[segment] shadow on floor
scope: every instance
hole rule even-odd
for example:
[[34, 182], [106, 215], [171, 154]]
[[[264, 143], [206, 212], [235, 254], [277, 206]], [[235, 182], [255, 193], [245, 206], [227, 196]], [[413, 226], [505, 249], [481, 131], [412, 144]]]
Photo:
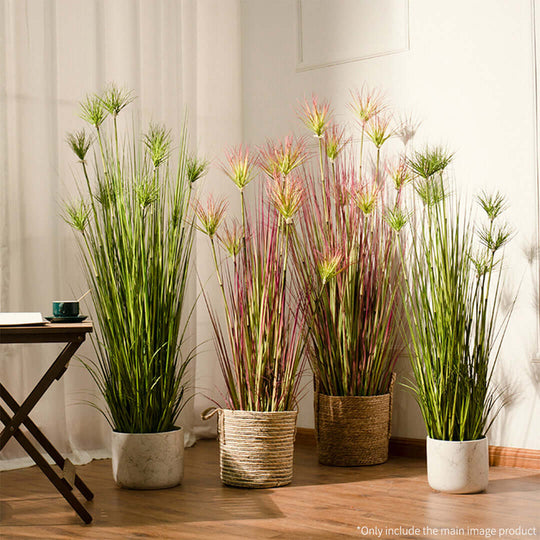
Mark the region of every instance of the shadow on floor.
[[425, 461], [421, 459], [390, 457], [388, 462], [379, 465], [352, 467], [337, 467], [319, 464], [316, 447], [308, 444], [297, 444], [295, 448], [293, 486], [339, 484], [345, 483], [370, 482], [381, 480], [407, 478], [411, 479], [416, 477], [425, 479], [426, 473]]
[[530, 475], [517, 478], [498, 479], [490, 480], [486, 493], [503, 493], [536, 492], [540, 489], [540, 473], [533, 472], [532, 470]]

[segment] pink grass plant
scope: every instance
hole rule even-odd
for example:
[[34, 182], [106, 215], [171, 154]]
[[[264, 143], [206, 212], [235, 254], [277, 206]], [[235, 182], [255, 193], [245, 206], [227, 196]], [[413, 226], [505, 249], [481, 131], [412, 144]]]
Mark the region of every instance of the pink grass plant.
[[310, 100], [305, 99], [301, 106], [300, 118], [308, 129], [318, 138], [322, 138], [326, 131], [330, 114], [330, 107], [328, 102], [319, 102], [316, 96], [312, 96]]
[[392, 126], [392, 116], [385, 114], [381, 114], [374, 117], [367, 124], [365, 133], [375, 146], [376, 150], [376, 176], [377, 180], [380, 170], [380, 165], [381, 147], [394, 135], [395, 130]]
[[221, 244], [229, 255], [231, 257], [235, 259], [238, 255], [242, 246], [243, 240], [243, 233], [241, 225], [237, 220], [233, 219], [226, 223], [223, 228], [223, 232], [219, 234], [219, 239]]
[[379, 90], [370, 88], [365, 84], [359, 91], [358, 89], [350, 91], [351, 97], [350, 108], [355, 115], [361, 126], [365, 128], [368, 122], [382, 113], [387, 108], [382, 94]]
[[296, 168], [304, 163], [308, 157], [305, 140], [292, 137], [287, 135], [282, 141], [268, 141], [267, 144], [259, 149], [259, 164], [261, 168], [269, 177], [273, 178], [277, 175], [287, 176]]
[[254, 168], [256, 160], [254, 156], [250, 153], [249, 149], [241, 145], [228, 150], [226, 157], [226, 163], [221, 167], [227, 175], [233, 182], [239, 190], [243, 191], [246, 187], [255, 177]]
[[361, 128], [360, 149], [360, 154], [358, 164], [358, 174], [360, 181], [362, 178], [362, 170], [364, 158], [363, 152], [364, 150], [364, 141], [369, 124], [379, 117], [387, 108], [383, 95], [379, 90], [369, 88], [367, 85], [363, 85], [362, 89], [351, 91], [351, 101], [349, 105], [357, 120]]
[[210, 195], [205, 206], [199, 201], [195, 203], [194, 208], [199, 224], [198, 229], [205, 233], [212, 239], [214, 238], [225, 216], [226, 211], [228, 204], [224, 199], [215, 200], [212, 194]]
[[[260, 197], [253, 213], [242, 203], [242, 223], [225, 224], [222, 231], [215, 231], [225, 252], [219, 251], [213, 237], [209, 234], [218, 282], [222, 293], [225, 315], [224, 322], [206, 298], [215, 335], [217, 356], [227, 389], [226, 406], [238, 410], [263, 411], [288, 411], [296, 408], [305, 339], [304, 309], [300, 309], [303, 297], [293, 291], [294, 281], [288, 277], [290, 232], [294, 227], [294, 217], [299, 212], [303, 199], [303, 190], [298, 180], [288, 177], [291, 170], [305, 159], [303, 147], [294, 143], [292, 138], [268, 147], [262, 158], [272, 172], [277, 171], [269, 180], [267, 190], [270, 201], [265, 201]], [[234, 156], [242, 155], [241, 163], [246, 163], [245, 177], [256, 177], [255, 160], [247, 149], [231, 152], [227, 158], [231, 172], [239, 161]], [[236, 183], [243, 199], [243, 188]], [[206, 230], [203, 221], [200, 229]], [[206, 214], [197, 212], [204, 219]]]
[[406, 158], [401, 157], [396, 161], [387, 163], [385, 168], [387, 174], [392, 181], [397, 192], [401, 192], [404, 186], [408, 184], [412, 179], [412, 175], [409, 167], [407, 163]]
[[278, 176], [269, 180], [267, 186], [267, 190], [270, 200], [275, 208], [285, 221], [286, 224], [291, 224], [294, 217], [297, 213], [303, 203], [305, 192], [302, 182], [296, 177], [287, 177], [283, 179]]
[[[379, 93], [365, 89], [353, 95], [352, 109], [359, 121], [361, 132], [361, 150], [360, 155], [340, 127], [331, 127], [345, 143], [338, 152], [329, 154], [325, 148], [320, 149], [318, 173], [306, 173], [306, 199], [301, 209], [300, 230], [295, 239], [293, 258], [300, 286], [309, 300], [304, 304], [309, 332], [307, 354], [321, 393], [342, 396], [380, 395], [388, 392], [392, 374], [400, 349], [401, 300], [400, 295], [401, 258], [396, 233], [387, 221], [388, 209], [400, 213], [400, 193], [407, 181], [400, 172], [396, 191], [380, 161], [381, 150], [392, 132], [388, 117], [381, 117], [384, 107]], [[377, 156], [375, 169], [370, 174], [362, 173], [362, 163], [371, 157], [363, 147], [365, 134], [373, 144], [372, 149]], [[380, 133], [371, 138], [367, 131], [380, 128]]]
[[335, 162], [341, 152], [350, 142], [350, 138], [346, 136], [345, 129], [344, 127], [338, 124], [332, 123], [325, 132], [324, 146], [327, 157], [331, 164]]

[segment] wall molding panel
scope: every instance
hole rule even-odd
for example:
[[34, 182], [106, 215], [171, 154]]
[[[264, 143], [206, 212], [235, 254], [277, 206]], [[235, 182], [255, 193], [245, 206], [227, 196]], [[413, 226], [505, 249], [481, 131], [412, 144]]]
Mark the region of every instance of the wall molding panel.
[[[409, 27], [409, 0], [379, 0], [375, 2], [368, 0], [297, 0], [297, 72], [317, 69], [407, 52], [410, 48]], [[358, 35], [362, 36], [361, 44], [358, 44]], [[388, 18], [388, 12], [394, 15]]]

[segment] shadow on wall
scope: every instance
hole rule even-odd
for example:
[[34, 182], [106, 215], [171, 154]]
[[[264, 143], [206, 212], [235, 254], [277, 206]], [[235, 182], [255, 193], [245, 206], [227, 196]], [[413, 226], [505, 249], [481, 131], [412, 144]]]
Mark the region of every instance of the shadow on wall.
[[[540, 247], [533, 240], [524, 250], [524, 251], [530, 271], [533, 292], [532, 297], [532, 307], [537, 318], [539, 333], [540, 331], [540, 288], [539, 273], [535, 271], [540, 263]], [[525, 433], [530, 433], [533, 420], [536, 416], [536, 410], [538, 403], [540, 403], [540, 362], [528, 362], [527, 376], [534, 391], [533, 404], [530, 410]], [[533, 351], [528, 351], [528, 358], [533, 358], [535, 354], [539, 354], [539, 350]], [[540, 334], [536, 346], [540, 350]]]
[[540, 247], [533, 241], [522, 249], [529, 267], [533, 290], [532, 303], [533, 308], [538, 317], [540, 317], [540, 293], [539, 289], [540, 285], [538, 278], [539, 277], [535, 270], [537, 264], [540, 258]]
[[394, 391], [392, 422], [392, 435], [396, 437], [403, 437], [415, 439], [424, 439], [426, 435], [425, 425], [418, 405], [412, 390], [405, 385], [414, 385], [414, 377], [407, 352], [406, 346], [396, 362], [395, 370], [398, 376]]
[[[540, 347], [533, 339], [532, 345], [525, 352], [525, 365], [523, 371], [515, 369], [515, 365], [507, 366], [499, 365], [496, 371], [496, 377], [495, 382], [501, 390], [503, 407], [499, 416], [490, 431], [494, 439], [500, 439], [505, 432], [511, 431], [513, 420], [512, 415], [515, 408], [519, 407], [521, 402], [531, 400], [530, 410], [524, 423], [522, 432], [525, 438], [531, 432], [533, 421], [536, 416], [537, 405], [540, 401], [540, 363], [531, 362], [530, 359], [534, 357], [537, 352], [535, 348]], [[537, 317], [540, 317], [540, 296], [538, 276], [536, 266], [540, 256], [540, 249], [534, 241], [523, 247], [522, 251], [526, 259], [529, 269], [529, 277], [525, 276], [525, 280], [531, 280], [527, 284], [532, 290], [530, 306]], [[504, 313], [512, 309], [516, 293], [505, 290], [501, 304], [501, 309]], [[523, 440], [522, 446], [527, 446]]]

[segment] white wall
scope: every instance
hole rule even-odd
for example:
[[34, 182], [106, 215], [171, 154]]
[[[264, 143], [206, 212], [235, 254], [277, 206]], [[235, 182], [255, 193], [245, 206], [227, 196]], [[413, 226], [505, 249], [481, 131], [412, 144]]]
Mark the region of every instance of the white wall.
[[[243, 98], [244, 137], [247, 143], [262, 144], [265, 139], [302, 131], [295, 110], [303, 96], [313, 93], [331, 100], [338, 115], [347, 118], [348, 89], [367, 83], [384, 89], [396, 109], [412, 114], [423, 123], [416, 142], [443, 143], [456, 152], [453, 170], [459, 187], [471, 194], [481, 189], [498, 189], [508, 195], [511, 206], [507, 216], [517, 232], [508, 253], [506, 268], [509, 294], [521, 284], [518, 299], [500, 360], [501, 378], [509, 384], [515, 397], [513, 403], [503, 411], [491, 433], [491, 444], [540, 449], [540, 368], [530, 361], [537, 350], [537, 314], [533, 306], [535, 267], [528, 264], [524, 249], [537, 246], [536, 227], [538, 199], [536, 193], [535, 114], [532, 28], [533, 12], [530, 0], [476, 0], [457, 0], [450, 2], [419, 0], [410, 3], [408, 17], [402, 18], [409, 31], [410, 46], [408, 51], [317, 69], [297, 71], [297, 0], [244, 0], [242, 4]], [[415, 402], [401, 390], [397, 394], [393, 431], [396, 436], [423, 437], [425, 432]], [[354, 56], [362, 56], [372, 50], [385, 51], [384, 44], [366, 42], [366, 33], [350, 31], [355, 26], [347, 24], [349, 35], [340, 35], [340, 47], [349, 53], [359, 50]], [[310, 390], [301, 403], [299, 426], [313, 427], [312, 396]], [[389, 24], [398, 24], [394, 10], [400, 3], [387, 0], [378, 6], [387, 10]], [[317, 1], [321, 9], [331, 5], [333, 10], [354, 6], [345, 0]], [[321, 13], [321, 17], [332, 21], [337, 16]]]
[[[226, 147], [241, 143], [242, 120], [241, 55], [240, 0], [197, 0], [195, 4], [197, 17], [196, 37], [196, 102], [197, 152], [214, 163], [207, 176], [201, 183], [201, 197], [204, 202], [211, 193], [215, 198], [226, 197], [229, 202], [229, 210], [234, 213], [239, 211], [237, 189], [220, 169], [218, 164], [223, 158]], [[199, 296], [195, 314], [196, 315], [198, 351], [195, 385], [197, 390], [193, 405], [195, 414], [194, 431], [197, 437], [214, 437], [217, 430], [216, 417], [209, 421], [201, 420], [201, 412], [215, 404], [211, 399], [221, 400], [224, 390], [224, 383], [219, 369], [213, 339], [213, 330], [204, 297]], [[208, 237], [200, 232], [196, 239], [196, 265], [197, 279], [204, 285], [205, 293], [209, 299], [220, 298], [219, 288], [216, 281]]]

